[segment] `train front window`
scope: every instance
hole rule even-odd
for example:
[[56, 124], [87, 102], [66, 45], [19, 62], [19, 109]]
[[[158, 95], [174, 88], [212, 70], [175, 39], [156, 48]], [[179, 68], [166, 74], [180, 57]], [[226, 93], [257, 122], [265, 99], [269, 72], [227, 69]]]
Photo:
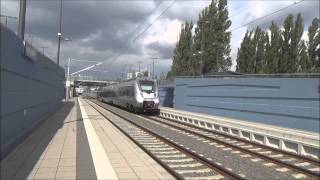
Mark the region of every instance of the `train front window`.
[[149, 93], [154, 92], [155, 87], [154, 86], [154, 82], [152, 81], [140, 81], [140, 85], [141, 91]]

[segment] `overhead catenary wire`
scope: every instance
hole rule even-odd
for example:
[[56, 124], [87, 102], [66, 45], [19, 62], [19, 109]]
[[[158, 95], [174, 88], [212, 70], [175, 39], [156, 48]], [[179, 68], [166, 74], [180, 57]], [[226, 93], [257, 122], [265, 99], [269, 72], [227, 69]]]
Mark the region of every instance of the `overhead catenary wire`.
[[163, 14], [167, 12], [176, 1], [177, 0], [173, 0], [171, 4], [156, 18], [148, 27], [137, 36], [136, 37], [133, 41], [133, 43], [142, 35], [157, 21]]
[[[153, 8], [151, 12], [147, 17], [143, 19], [139, 25], [132, 31], [131, 32], [131, 33], [133, 37], [135, 32], [136, 33], [139, 28], [148, 20], [153, 13], [163, 2], [164, 1], [160, 1], [160, 3], [159, 3], [154, 7], [156, 8]], [[92, 69], [92, 68], [96, 67], [97, 64], [99, 64], [98, 66], [102, 64], [102, 61], [101, 61], [95, 65], [86, 67], [71, 74], [72, 75], [88, 70]], [[122, 54], [125, 49], [123, 48], [118, 54], [114, 56], [115, 58], [115, 59], [120, 55]]]
[[[271, 13], [265, 15], [249, 22], [237, 27], [230, 30], [230, 32], [234, 31], [246, 26], [255, 22], [263, 19], [284, 10], [301, 3], [302, 2], [306, 0], [300, 0], [302, 1], [294, 2], [294, 3], [280, 9]], [[169, 10], [172, 5], [177, 1], [175, 0], [173, 0], [171, 4], [165, 9], [162, 12], [151, 24], [135, 37], [132, 42], [133, 44], [138, 39], [156, 22], [163, 14]], [[111, 65], [131, 47], [131, 45], [130, 43], [127, 47], [122, 49], [115, 57], [111, 59], [109, 64], [106, 65], [110, 66]], [[90, 69], [94, 67], [90, 66], [91, 67], [88, 67], [78, 71], [79, 72], [85, 71]], [[250, 8], [248, 7], [240, 11], [243, 12], [245, 11], [243, 10]], [[233, 16], [236, 14], [240, 14], [240, 12], [238, 12], [232, 15]], [[100, 62], [99, 66], [100, 65], [104, 63], [105, 62]], [[136, 28], [140, 27], [142, 26], [139, 26]], [[251, 5], [250, 7], [252, 7]]]
[[[150, 24], [149, 26], [135, 37], [131, 43], [135, 43], [137, 39], [141, 37], [141, 35], [145, 33], [160, 17], [166, 12], [168, 11], [166, 10], [169, 10], [175, 2], [177, 0], [173, 0], [171, 4], [165, 9], [161, 12], [159, 16], [151, 23]], [[123, 49], [120, 54], [119, 54], [107, 65], [109, 66], [117, 60], [117, 58], [118, 58], [126, 52], [131, 46], [131, 44], [129, 44], [126, 49]]]
[[141, 26], [147, 22], [147, 21], [153, 14], [164, 1], [165, 0], [161, 0], [155, 7], [156, 8], [153, 8], [150, 12], [148, 16], [145, 17], [147, 18], [144, 18], [141, 22], [132, 32], [133, 33], [134, 33], [141, 28]]
[[279, 9], [273, 12], [260, 17], [244, 24], [230, 30], [230, 32], [237, 30], [246, 26], [255, 22], [263, 19], [270, 16], [282, 11], [294, 6], [303, 2], [304, 1], [306, 0], [301, 0], [297, 2], [295, 1], [294, 3]]
[[[113, 64], [118, 58], [119, 57], [124, 54], [124, 52], [128, 50], [131, 46], [131, 44], [130, 43], [134, 43], [134, 41], [130, 42], [129, 42], [129, 44], [124, 48], [116, 55], [111, 59], [109, 64], [106, 64], [109, 66]], [[161, 1], [151, 12], [151, 13], [140, 25], [136, 27], [134, 31], [131, 31], [134, 33], [138, 29], [153, 15], [153, 11], [154, 11], [161, 5], [163, 1]], [[152, 22], [153, 25], [158, 19], [158, 18], [164, 14], [163, 12], [168, 10], [173, 4], [172, 2], [160, 15], [160, 16], [157, 17], [155, 21]], [[90, 66], [85, 68], [84, 68], [76, 72], [73, 73], [75, 74], [79, 72], [82, 72], [90, 69], [95, 67], [97, 66]], [[147, 31], [143, 30], [141, 34], [140, 32], [136, 37], [140, 36], [143, 33]], [[104, 62], [105, 61], [101, 61], [99, 65], [103, 64]], [[145, 29], [149, 29], [151, 27], [150, 25]], [[135, 40], [138, 38], [134, 38]], [[175, 2], [175, 1], [176, 0], [172, 1]]]
[[240, 11], [237, 11], [229, 16], [229, 18], [234, 17], [234, 16], [242, 13], [246, 11], [252, 7], [260, 3], [261, 2], [256, 2], [244, 8], [239, 10]]
[[[265, 18], [272, 15], [284, 10], [291, 7], [292, 6], [296, 5], [306, 0], [302, 0], [297, 2], [295, 1], [294, 3], [280, 9], [271, 13], [258, 18], [245, 24], [235, 28], [229, 31], [233, 31], [239, 29], [252, 23]], [[143, 31], [134, 38], [133, 43], [151, 27], [166, 11], [177, 1], [175, 0], [174, 0], [152, 23]], [[232, 16], [239, 14], [259, 3], [255, 3], [252, 5], [248, 6], [248, 7], [241, 10], [231, 15]], [[116, 60], [119, 56], [115, 58]], [[119, 55], [123, 54], [123, 52]], [[128, 48], [125, 50], [126, 51]]]

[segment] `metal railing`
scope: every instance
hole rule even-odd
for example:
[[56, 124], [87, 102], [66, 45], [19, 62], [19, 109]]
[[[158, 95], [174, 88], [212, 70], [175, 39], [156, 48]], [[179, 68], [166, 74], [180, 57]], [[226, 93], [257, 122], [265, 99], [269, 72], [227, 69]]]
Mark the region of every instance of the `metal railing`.
[[283, 73], [285, 74], [248, 74], [230, 75], [212, 75], [194, 76], [178, 76], [175, 78], [320, 78], [320, 73], [299, 73], [287, 74]]

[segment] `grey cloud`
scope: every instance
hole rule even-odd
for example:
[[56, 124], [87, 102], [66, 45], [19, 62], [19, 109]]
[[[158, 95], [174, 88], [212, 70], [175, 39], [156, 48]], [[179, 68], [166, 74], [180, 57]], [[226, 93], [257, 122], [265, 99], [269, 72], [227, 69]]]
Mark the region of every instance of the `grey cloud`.
[[176, 1], [175, 3], [168, 11], [165, 15], [165, 17], [170, 18], [168, 19], [174, 20], [176, 19], [182, 21], [182, 22], [187, 21], [191, 21], [195, 24], [198, 18], [199, 13], [203, 10], [203, 8], [207, 6], [210, 2], [211, 1], [205, 2], [207, 1]]
[[148, 44], [147, 47], [155, 52], [156, 52], [157, 56], [158, 56], [162, 59], [167, 59], [172, 58], [173, 53], [174, 49], [174, 44], [165, 43], [155, 42], [154, 43]]
[[[99, 51], [105, 51], [106, 49], [110, 49], [116, 52], [127, 42], [129, 38], [135, 34], [126, 32], [132, 32], [136, 24], [140, 23], [141, 19], [148, 15], [148, 9], [152, 8], [155, 4], [143, 2], [126, 2], [125, 6], [123, 2], [111, 1], [85, 1], [63, 1], [63, 25], [62, 27], [64, 36], [77, 40], [85, 38], [92, 34], [96, 33], [98, 31], [102, 31], [101, 37], [96, 37], [97, 43], [93, 41], [88, 44]], [[56, 42], [58, 29], [59, 5], [59, 1], [40, 1], [30, 1], [28, 5], [27, 32], [34, 34], [40, 38]]]

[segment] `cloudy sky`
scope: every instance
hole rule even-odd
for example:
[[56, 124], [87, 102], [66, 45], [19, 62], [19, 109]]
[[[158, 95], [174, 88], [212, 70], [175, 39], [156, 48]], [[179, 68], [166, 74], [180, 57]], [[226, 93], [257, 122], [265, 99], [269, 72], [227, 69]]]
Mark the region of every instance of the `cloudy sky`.
[[[63, 0], [63, 22], [62, 33], [64, 37], [72, 39], [72, 42], [62, 42], [60, 59], [62, 67], [66, 67], [68, 57], [75, 59], [104, 62], [103, 64], [89, 71], [82, 72], [81, 75], [91, 75], [103, 77], [110, 79], [121, 77], [121, 72], [137, 70], [140, 63], [141, 69], [151, 68], [152, 58], [156, 58], [155, 63], [155, 74], [165, 73], [169, 70], [172, 62], [172, 54], [179, 35], [181, 24], [185, 21], [191, 21], [196, 22], [199, 12], [209, 4], [211, 0], [178, 0], [174, 1], [168, 0], [74, 0]], [[230, 28], [232, 34], [231, 45], [232, 49], [231, 56], [234, 61], [239, 46], [246, 30], [257, 26], [268, 27], [273, 20], [280, 24], [288, 14], [302, 13], [306, 30], [314, 17], [319, 17], [319, 0], [300, 0], [282, 1], [270, 0], [266, 1], [240, 0], [232, 0], [227, 3], [232, 24]], [[42, 51], [41, 47], [45, 47], [45, 54], [55, 60], [57, 49], [57, 35], [59, 24], [59, 0], [27, 0], [26, 31], [25, 39]], [[1, 0], [1, 15], [19, 16], [19, 0]], [[71, 73], [91, 65], [93, 63], [72, 61]], [[8, 25], [13, 31], [17, 31], [17, 19], [8, 19]], [[234, 70], [235, 62], [234, 62], [231, 70]], [[5, 19], [1, 18], [3, 24]]]

